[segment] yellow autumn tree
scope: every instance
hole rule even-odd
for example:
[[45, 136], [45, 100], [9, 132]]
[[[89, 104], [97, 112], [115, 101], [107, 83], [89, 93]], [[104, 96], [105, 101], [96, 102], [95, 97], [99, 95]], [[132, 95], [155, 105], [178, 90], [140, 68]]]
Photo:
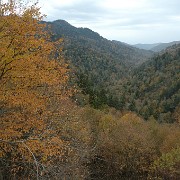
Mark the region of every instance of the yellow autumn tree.
[[68, 75], [67, 65], [63, 61], [60, 55], [60, 51], [57, 47], [61, 40], [55, 43], [50, 41], [51, 36], [44, 25], [40, 23], [44, 16], [40, 13], [40, 9], [37, 4], [29, 5], [22, 1], [9, 0], [6, 4], [1, 2], [0, 7], [0, 119], [0, 159], [1, 157], [0, 165], [2, 168], [1, 175], [5, 179], [12, 178], [23, 179], [24, 177], [28, 178], [33, 176], [37, 178], [45, 172], [45, 167], [55, 159], [61, 158], [66, 150], [66, 143], [60, 139], [57, 130], [53, 125], [53, 121], [62, 115], [66, 113], [66, 109], [61, 107], [63, 101], [67, 100], [70, 93], [67, 87]]

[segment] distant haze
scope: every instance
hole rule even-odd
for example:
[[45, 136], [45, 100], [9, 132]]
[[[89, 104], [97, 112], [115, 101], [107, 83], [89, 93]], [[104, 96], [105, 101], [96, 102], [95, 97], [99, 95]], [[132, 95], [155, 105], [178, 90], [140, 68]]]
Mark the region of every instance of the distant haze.
[[162, 43], [148, 44], [135, 44], [134, 46], [141, 49], [150, 50], [156, 52], [158, 52], [165, 49], [170, 46], [177, 44], [180, 44], [180, 41], [174, 41], [172, 42], [166, 43]]
[[104, 37], [111, 40], [116, 40], [124, 42], [131, 44], [143, 43], [147, 44], [152, 43], [167, 42], [176, 41], [180, 40], [180, 0], [39, 0], [39, 4], [42, 8], [43, 13], [47, 14], [47, 18], [46, 21], [51, 21], [59, 19], [63, 19], [67, 21], [73, 25], [77, 27], [87, 27], [97, 32]]

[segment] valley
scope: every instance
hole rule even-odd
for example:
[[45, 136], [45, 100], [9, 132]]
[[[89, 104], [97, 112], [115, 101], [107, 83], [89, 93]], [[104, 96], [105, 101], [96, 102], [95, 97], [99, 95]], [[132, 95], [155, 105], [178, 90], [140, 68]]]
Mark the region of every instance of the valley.
[[[119, 110], [129, 110], [137, 113], [147, 120], [148, 118], [153, 117], [159, 122], [173, 122], [178, 120], [173, 117], [179, 111], [180, 93], [179, 91], [180, 87], [179, 75], [180, 63], [179, 51], [180, 45], [177, 44], [180, 41], [164, 44], [149, 45], [152, 49], [156, 47], [164, 47], [164, 50], [158, 53], [153, 51], [140, 49], [118, 41], [110, 41], [102, 37], [98, 33], [86, 28], [77, 28], [62, 20], [52, 22], [47, 25], [51, 25], [51, 29], [53, 34], [53, 39], [57, 39], [63, 37], [63, 53], [66, 60], [70, 63], [70, 67], [76, 75], [75, 81], [82, 92], [75, 96], [79, 105], [89, 104], [95, 108], [102, 108], [106, 105], [113, 107]], [[169, 49], [165, 50], [169, 46]]]
[[[44, 21], [45, 16], [40, 10], [37, 3], [32, 4], [22, 0], [0, 1], [0, 130], [0, 179], [9, 180], [94, 180], [135, 180], [148, 180], [152, 179], [159, 180], [180, 180], [180, 51], [180, 41], [165, 43], [132, 45], [116, 40], [109, 40], [88, 28], [76, 27], [64, 20]], [[76, 1], [73, 7], [70, 0], [59, 3], [48, 1], [51, 5], [46, 10], [50, 8], [57, 18], [60, 12], [70, 15], [76, 20], [81, 16], [91, 19], [97, 14], [91, 13], [92, 7], [108, 14], [106, 6], [108, 1], [101, 4], [92, 5], [92, 1], [84, 5], [81, 1]], [[131, 11], [121, 11], [126, 14], [120, 18], [118, 23], [122, 29], [129, 28], [123, 36], [131, 39], [132, 27], [137, 28], [134, 32], [142, 34], [141, 41], [144, 36], [142, 29], [156, 28], [161, 26], [146, 20], [144, 25], [142, 16], [139, 12], [139, 8], [134, 22], [125, 17], [132, 13], [132, 7], [137, 8], [137, 3], [135, 7], [128, 4], [122, 5], [121, 10], [130, 6]], [[98, 20], [102, 20], [105, 27], [112, 25], [116, 29], [109, 33], [117, 32], [117, 24], [100, 17], [98, 13]], [[82, 3], [80, 8], [83, 13], [75, 18], [76, 8]], [[178, 20], [178, 16], [170, 16], [169, 19]], [[114, 11], [110, 12], [116, 16], [119, 11]], [[68, 13], [63, 10], [69, 7]], [[84, 11], [88, 9], [88, 16]], [[133, 23], [130, 27], [126, 23]], [[159, 20], [156, 15], [155, 22]], [[146, 26], [148, 21], [151, 26]], [[154, 12], [150, 8], [148, 12]]]

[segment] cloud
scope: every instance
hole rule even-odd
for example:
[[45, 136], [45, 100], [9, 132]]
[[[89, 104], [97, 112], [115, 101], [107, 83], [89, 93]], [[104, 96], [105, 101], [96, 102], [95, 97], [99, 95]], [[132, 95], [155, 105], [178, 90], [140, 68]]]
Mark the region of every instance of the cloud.
[[[63, 0], [59, 1], [55, 0], [40, 0], [40, 4], [44, 13], [48, 15], [47, 20], [63, 19], [74, 25], [78, 27], [87, 27], [99, 33], [107, 38], [112, 39], [121, 40], [129, 43], [140, 42], [144, 42], [149, 43], [162, 41], [163, 42], [170, 40], [180, 40], [180, 26], [179, 28], [180, 20], [180, 13], [179, 9], [180, 5], [180, 1], [178, 0], [123, 0]], [[169, 35], [167, 38], [167, 33]], [[174, 34], [170, 34], [170, 32]]]

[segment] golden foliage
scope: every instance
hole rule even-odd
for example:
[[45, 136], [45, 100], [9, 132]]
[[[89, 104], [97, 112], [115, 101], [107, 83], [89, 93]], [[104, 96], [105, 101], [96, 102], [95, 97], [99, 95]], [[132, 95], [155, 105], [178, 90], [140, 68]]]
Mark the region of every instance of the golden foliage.
[[[64, 113], [64, 109], [59, 109], [58, 104], [69, 96], [71, 92], [67, 89], [68, 73], [67, 66], [63, 61], [63, 59], [55, 59], [55, 54], [59, 56], [60, 50], [57, 48], [56, 43], [51, 43], [49, 33], [45, 30], [45, 26], [40, 23], [43, 17], [35, 3], [31, 6], [23, 5], [23, 1], [10, 1], [7, 3], [1, 4], [0, 11], [0, 84], [0, 104], [1, 110], [0, 114], [1, 118], [0, 133], [0, 139], [1, 147], [0, 154], [1, 158], [9, 159], [12, 169], [7, 169], [16, 174], [24, 169], [26, 163], [36, 164], [37, 168], [40, 166], [39, 163], [47, 163], [51, 162], [54, 156], [59, 157], [63, 156], [63, 152], [65, 148], [66, 143], [61, 140], [58, 135], [55, 128], [53, 128], [53, 117], [55, 113], [60, 115]], [[20, 161], [25, 162], [19, 165]], [[57, 42], [60, 43], [61, 39]], [[16, 169], [14, 171], [12, 167]]]
[[179, 140], [180, 136], [179, 131], [180, 133], [179, 124], [158, 124], [152, 117], [150, 121], [146, 122], [140, 117], [135, 114], [136, 113], [128, 112], [119, 116], [119, 117], [114, 113], [109, 112], [103, 113], [96, 110], [83, 111], [90, 123], [96, 133], [94, 138], [94, 142], [96, 142], [96, 149], [95, 154], [92, 154], [91, 160], [92, 172], [96, 177], [100, 177], [104, 179], [129, 179], [133, 178], [138, 179], [162, 179], [166, 177], [177, 179], [179, 178], [179, 152], [180, 142]]

